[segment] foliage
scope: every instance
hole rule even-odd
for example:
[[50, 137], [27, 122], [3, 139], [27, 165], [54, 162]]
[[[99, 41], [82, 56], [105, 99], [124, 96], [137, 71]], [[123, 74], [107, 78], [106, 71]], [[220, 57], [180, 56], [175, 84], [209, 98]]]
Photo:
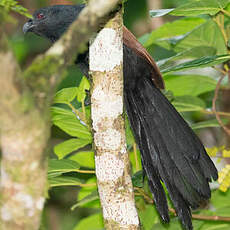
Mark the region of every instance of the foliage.
[[230, 166], [229, 164], [227, 165], [219, 172], [219, 176], [218, 181], [220, 185], [219, 189], [224, 192], [226, 192], [228, 188], [229, 186], [230, 188]]
[[31, 18], [31, 16], [28, 12], [28, 10], [19, 4], [18, 5], [18, 1], [14, 0], [1, 0], [0, 3], [0, 11], [2, 11], [2, 10], [6, 12], [13, 11], [25, 16], [29, 18]]

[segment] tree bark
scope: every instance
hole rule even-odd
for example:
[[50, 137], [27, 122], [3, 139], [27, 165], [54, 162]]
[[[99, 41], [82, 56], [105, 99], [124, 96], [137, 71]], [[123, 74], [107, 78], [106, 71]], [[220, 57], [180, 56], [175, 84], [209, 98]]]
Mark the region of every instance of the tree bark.
[[103, 214], [105, 226], [106, 229], [139, 229], [139, 221], [134, 200], [134, 195], [130, 173], [130, 167], [128, 154], [126, 148], [125, 131], [123, 111], [123, 38], [122, 34], [123, 30], [122, 11], [121, 9], [106, 25], [98, 34], [96, 38], [91, 42], [89, 55], [90, 63], [90, 71], [92, 78], [91, 100], [92, 124], [94, 135], [95, 157], [96, 172], [98, 188]]

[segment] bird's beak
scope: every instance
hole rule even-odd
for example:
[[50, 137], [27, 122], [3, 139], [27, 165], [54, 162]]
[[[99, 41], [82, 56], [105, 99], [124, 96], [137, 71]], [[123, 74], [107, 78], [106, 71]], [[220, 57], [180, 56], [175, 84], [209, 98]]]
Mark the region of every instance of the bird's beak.
[[24, 33], [31, 32], [35, 26], [32, 19], [31, 19], [26, 23], [25, 23], [23, 27], [23, 31]]

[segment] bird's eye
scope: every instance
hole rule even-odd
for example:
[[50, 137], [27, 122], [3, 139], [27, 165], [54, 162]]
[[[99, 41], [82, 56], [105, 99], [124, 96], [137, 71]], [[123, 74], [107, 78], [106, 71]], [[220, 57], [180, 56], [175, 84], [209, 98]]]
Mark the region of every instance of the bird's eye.
[[37, 16], [38, 19], [40, 19], [44, 18], [44, 14], [40, 13], [38, 13]]

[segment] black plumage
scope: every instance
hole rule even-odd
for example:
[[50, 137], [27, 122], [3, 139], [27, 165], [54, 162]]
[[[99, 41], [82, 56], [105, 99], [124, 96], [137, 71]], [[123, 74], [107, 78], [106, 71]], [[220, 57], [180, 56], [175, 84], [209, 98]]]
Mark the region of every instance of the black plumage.
[[[163, 221], [169, 222], [168, 206], [166, 196], [161, 181], [166, 185], [168, 192], [179, 218], [186, 229], [192, 229], [191, 214], [190, 208], [197, 208], [202, 201], [210, 198], [211, 193], [208, 182], [212, 180], [216, 180], [218, 176], [217, 171], [213, 163], [207, 154], [201, 142], [181, 116], [161, 92], [158, 87], [163, 88], [163, 81], [156, 65], [153, 60], [147, 52], [127, 29], [124, 29], [124, 100], [127, 113], [135, 138], [140, 150], [143, 170], [148, 179], [149, 186], [154, 198], [156, 207]], [[67, 6], [59, 5], [45, 8], [38, 10], [33, 15], [34, 19], [27, 22], [23, 28], [24, 32], [33, 32], [54, 42], [59, 38], [84, 7], [84, 5]], [[86, 53], [79, 55], [76, 61], [83, 73], [87, 75], [89, 67], [88, 62], [88, 51]]]

